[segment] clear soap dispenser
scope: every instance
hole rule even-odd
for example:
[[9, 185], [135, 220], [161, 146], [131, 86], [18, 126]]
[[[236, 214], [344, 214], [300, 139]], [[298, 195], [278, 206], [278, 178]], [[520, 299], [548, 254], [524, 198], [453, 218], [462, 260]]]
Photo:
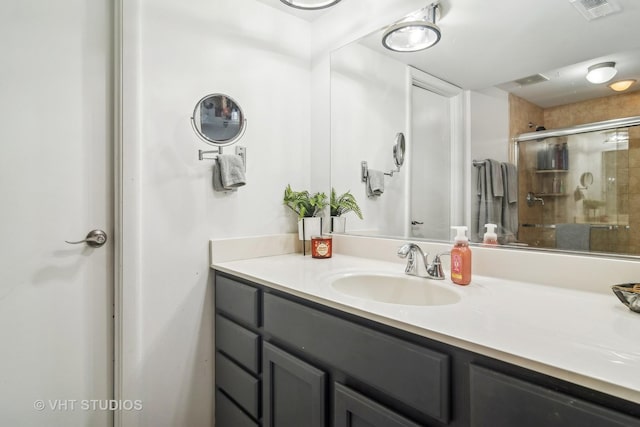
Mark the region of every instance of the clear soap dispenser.
[[469, 247], [469, 241], [466, 235], [467, 227], [465, 226], [453, 226], [451, 228], [456, 230], [457, 233], [454, 240], [454, 245], [451, 251], [451, 280], [458, 285], [468, 285], [471, 280], [471, 265], [472, 267], [471, 250]]
[[486, 231], [483, 238], [483, 244], [486, 245], [498, 245], [497, 234], [494, 232], [498, 225], [489, 223], [490, 224], [485, 224]]

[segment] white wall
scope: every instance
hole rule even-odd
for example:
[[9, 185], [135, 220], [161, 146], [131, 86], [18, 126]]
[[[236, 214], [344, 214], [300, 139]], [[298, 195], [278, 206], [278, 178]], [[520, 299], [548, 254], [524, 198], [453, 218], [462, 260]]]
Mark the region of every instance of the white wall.
[[[491, 88], [481, 91], [469, 91], [470, 125], [470, 160], [481, 160], [490, 158], [503, 162], [509, 162], [509, 114], [508, 93], [497, 88]], [[471, 229], [469, 235], [472, 241], [480, 241], [485, 230], [478, 230], [477, 220], [478, 210], [476, 191], [478, 169], [471, 164], [467, 166], [471, 169]]]
[[372, 232], [377, 235], [399, 236], [405, 233], [404, 226], [407, 217], [404, 204], [407, 179], [406, 167], [392, 177], [385, 176], [384, 193], [377, 197], [367, 197], [366, 184], [361, 181], [361, 161], [367, 161], [369, 169], [387, 172], [395, 169], [392, 150], [397, 132], [407, 133], [405, 121], [406, 89], [406, 65], [358, 44], [353, 44], [342, 48], [331, 55], [331, 184], [339, 194], [349, 191], [354, 195], [361, 208], [364, 219], [360, 220], [350, 213], [346, 224], [349, 232]]
[[[212, 238], [236, 237], [295, 231], [295, 219], [281, 204], [283, 189], [289, 182], [294, 189], [309, 188], [314, 191], [330, 190], [330, 52], [425, 4], [417, 0], [353, 0], [343, 2], [311, 24], [253, 0], [189, 0], [178, 3], [167, 0], [138, 0], [138, 4], [125, 3], [125, 21], [136, 15], [131, 34], [126, 34], [125, 47], [135, 78], [125, 79], [125, 110], [133, 113], [125, 118], [125, 169], [136, 171], [125, 185], [125, 199], [139, 214], [139, 222], [128, 221], [129, 231], [140, 236], [136, 252], [140, 264], [131, 270], [130, 302], [136, 301], [136, 314], [132, 320], [139, 328], [131, 339], [139, 338], [134, 366], [127, 371], [136, 375], [129, 388], [146, 403], [144, 412], [138, 415], [140, 425], [211, 425], [213, 401], [212, 288], [207, 259], [207, 241]], [[196, 138], [188, 122], [197, 99], [210, 92], [224, 92], [235, 98], [242, 106], [248, 119], [248, 130], [239, 144], [248, 147], [247, 186], [232, 194], [214, 194], [211, 185], [211, 162], [198, 162], [196, 150], [209, 148]], [[138, 46], [130, 49], [133, 38]]]
[[489, 88], [484, 91], [470, 91], [470, 122], [472, 139], [470, 143], [471, 157], [476, 160], [491, 158], [503, 162], [509, 161], [508, 157], [509, 125], [509, 115], [508, 92], [495, 88]]
[[[213, 422], [213, 380], [212, 311], [213, 299], [207, 247], [209, 239], [279, 233], [295, 230], [296, 219], [282, 205], [283, 190], [289, 182], [295, 190], [309, 187], [310, 87], [310, 23], [252, 0], [140, 0], [138, 30], [139, 58], [137, 73], [139, 106], [128, 106], [140, 115], [139, 141], [140, 146], [139, 177], [140, 245], [139, 286], [131, 292], [138, 302], [139, 342], [138, 397], [145, 402], [138, 423], [147, 426], [211, 426]], [[248, 120], [246, 135], [237, 143], [247, 147], [247, 185], [231, 195], [214, 193], [211, 182], [212, 161], [197, 161], [197, 150], [209, 148], [191, 130], [189, 118], [197, 101], [207, 93], [222, 92], [234, 97], [241, 105]]]
[[330, 157], [331, 148], [330, 121], [330, 53], [335, 50], [374, 31], [411, 12], [425, 6], [423, 0], [347, 0], [333, 7], [313, 22], [311, 37], [312, 68], [311, 89], [313, 95], [311, 107], [311, 154], [313, 161], [311, 165], [311, 188], [318, 189], [330, 188]]
[[[281, 204], [283, 189], [289, 182], [295, 190], [329, 191], [329, 50], [345, 43], [344, 33], [365, 34], [389, 19], [422, 6], [420, 1], [352, 0], [339, 5], [344, 11], [336, 21], [328, 13], [312, 26], [319, 29], [312, 44], [310, 23], [253, 0], [187, 0], [180, 2], [165, 0], [133, 0], [123, 3], [123, 196], [123, 283], [124, 329], [123, 398], [143, 399], [145, 411], [125, 414], [125, 425], [161, 426], [168, 425], [209, 426], [213, 424], [213, 295], [207, 259], [209, 239], [295, 231], [295, 219]], [[248, 120], [247, 132], [239, 144], [248, 147], [247, 186], [230, 195], [214, 193], [211, 186], [211, 163], [197, 161], [197, 150], [209, 148], [196, 138], [188, 121], [197, 99], [211, 92], [225, 92], [241, 103]]]

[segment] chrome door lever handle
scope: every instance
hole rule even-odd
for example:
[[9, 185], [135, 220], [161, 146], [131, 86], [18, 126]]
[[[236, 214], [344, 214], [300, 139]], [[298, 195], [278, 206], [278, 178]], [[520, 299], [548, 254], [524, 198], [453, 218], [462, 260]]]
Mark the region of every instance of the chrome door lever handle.
[[410, 222], [412, 223], [410, 224], [415, 225], [421, 225], [425, 223], [423, 222], [418, 221], [414, 220]]
[[91, 230], [87, 235], [84, 240], [71, 242], [65, 240], [66, 243], [71, 244], [80, 244], [85, 243], [89, 246], [96, 248], [103, 246], [107, 240], [107, 235], [104, 231], [100, 230]]

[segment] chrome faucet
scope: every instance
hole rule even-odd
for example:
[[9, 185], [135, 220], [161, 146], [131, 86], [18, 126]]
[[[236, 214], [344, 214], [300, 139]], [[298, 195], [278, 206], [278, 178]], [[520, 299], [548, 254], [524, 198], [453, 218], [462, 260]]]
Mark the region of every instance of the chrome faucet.
[[438, 280], [443, 280], [445, 277], [442, 267], [440, 257], [445, 255], [449, 255], [449, 252], [438, 254], [434, 257], [433, 263], [428, 263], [428, 252], [426, 255], [418, 245], [411, 243], [406, 243], [398, 249], [397, 255], [402, 258], [407, 258], [407, 264], [405, 270], [405, 274]]

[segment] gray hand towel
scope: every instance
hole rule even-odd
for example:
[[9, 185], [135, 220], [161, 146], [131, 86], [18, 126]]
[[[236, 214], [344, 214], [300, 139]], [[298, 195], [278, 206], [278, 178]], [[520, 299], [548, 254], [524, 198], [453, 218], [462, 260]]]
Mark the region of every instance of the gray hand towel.
[[557, 224], [555, 229], [556, 239], [556, 248], [561, 249], [588, 251], [590, 250], [590, 232], [591, 228], [589, 224], [584, 224], [567, 223], [563, 224]]
[[481, 242], [484, 232], [484, 224], [490, 223], [503, 225], [502, 218], [502, 207], [504, 190], [502, 176], [502, 169], [498, 161], [490, 159], [486, 159], [483, 166], [478, 169], [478, 181], [477, 185], [478, 195], [477, 201], [478, 211], [478, 217], [476, 222], [472, 231], [477, 233], [477, 237]]
[[502, 244], [514, 242], [516, 240], [518, 232], [517, 187], [517, 171], [515, 165], [508, 163], [501, 163], [502, 174], [504, 190], [504, 196], [502, 199], [502, 212], [501, 235], [499, 240]]
[[508, 203], [516, 203], [518, 194], [517, 174], [517, 170], [516, 166], [510, 163], [500, 163], [503, 170], [503, 185], [505, 189], [505, 197]]
[[227, 189], [225, 189], [222, 183], [221, 179], [220, 168], [217, 159], [216, 159], [213, 164], [213, 169], [212, 173], [213, 177], [213, 185], [214, 191], [222, 192], [225, 191], [230, 191]]
[[500, 164], [497, 160], [489, 159], [485, 159], [485, 169], [488, 165], [489, 167], [487, 170], [487, 184], [490, 184], [492, 192], [493, 197], [502, 197], [504, 194], [504, 188], [502, 176], [502, 169]]
[[220, 175], [222, 186], [227, 190], [246, 185], [246, 180], [244, 170], [244, 163], [241, 156], [232, 154], [222, 154], [217, 156], [217, 162], [219, 166]]
[[369, 169], [367, 176], [367, 195], [376, 197], [381, 196], [384, 191], [384, 173], [381, 171], [373, 170]]

